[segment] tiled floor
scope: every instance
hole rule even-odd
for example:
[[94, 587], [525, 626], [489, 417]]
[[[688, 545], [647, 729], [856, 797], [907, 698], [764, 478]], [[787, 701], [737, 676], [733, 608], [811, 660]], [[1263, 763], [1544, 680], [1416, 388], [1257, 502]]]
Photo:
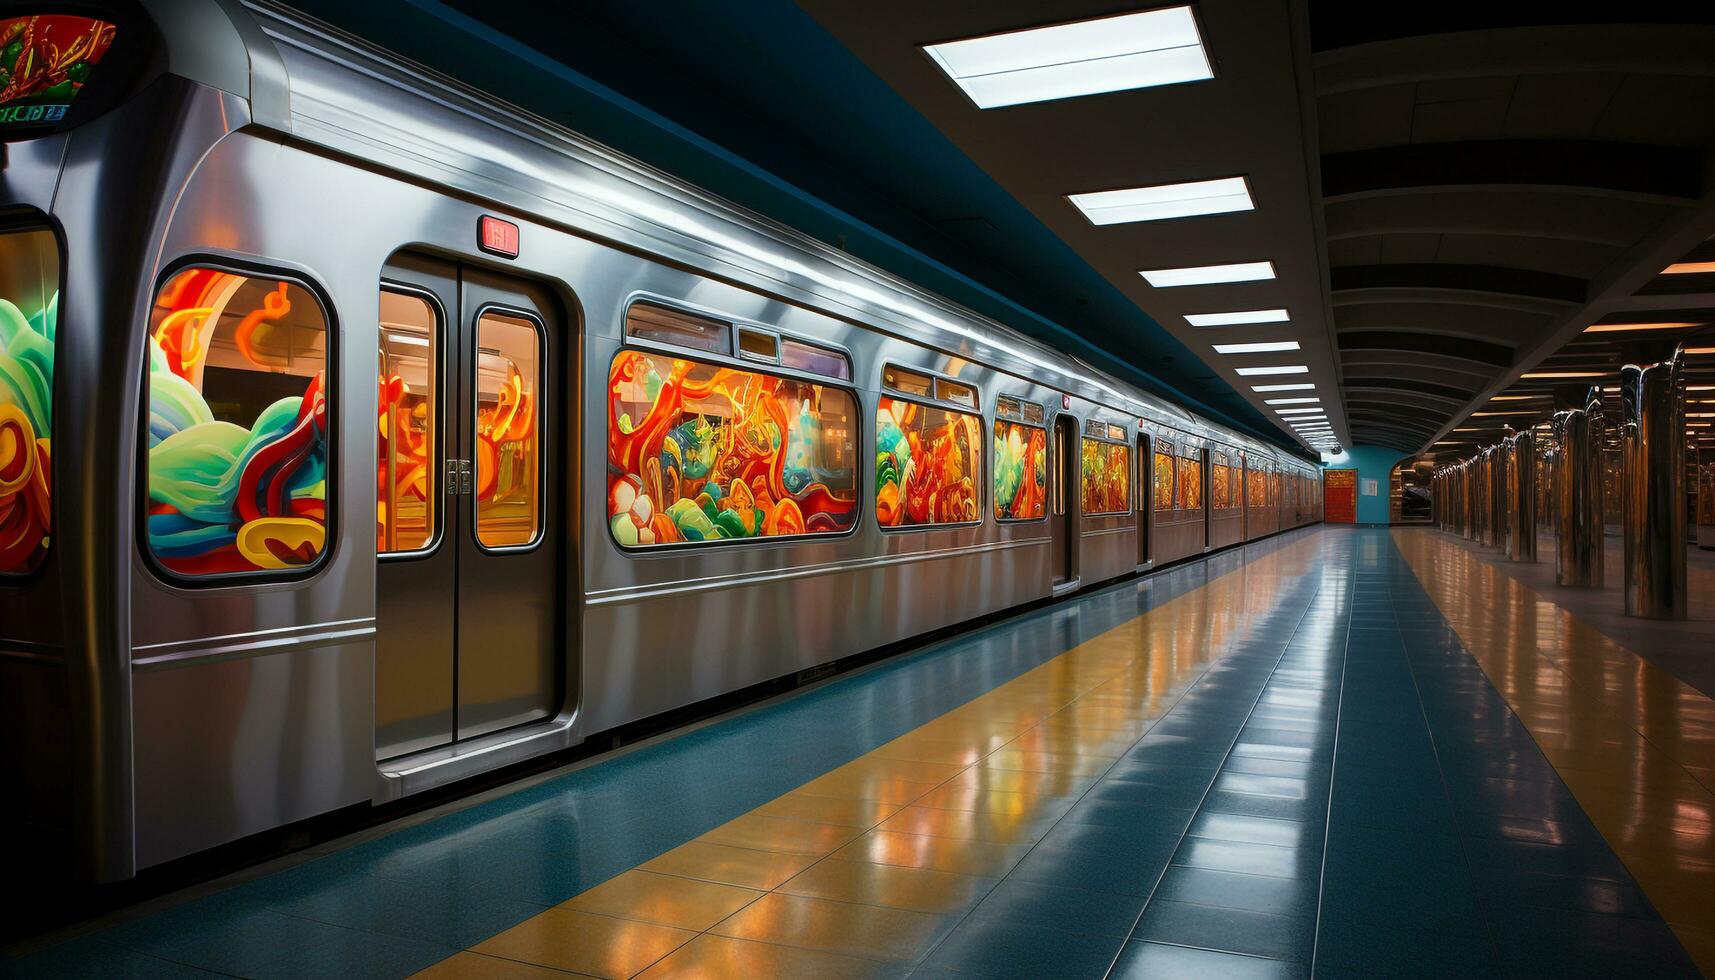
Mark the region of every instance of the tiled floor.
[[[1681, 940], [1704, 956], [1693, 898], [1709, 895], [1710, 811], [1657, 802], [1689, 800], [1709, 748], [1708, 701], [1557, 610], [1438, 533], [1345, 529], [1303, 531], [1053, 607], [322, 858], [0, 964], [6, 975], [170, 976], [174, 975], [516, 977], [614, 976], [1025, 977], [1697, 976]], [[1637, 800], [1610, 795], [1625, 763], [1638, 766]]]
[[1622, 589], [1623, 541], [1616, 533], [1605, 536], [1604, 585], [1601, 589], [1561, 587], [1555, 581], [1556, 539], [1550, 531], [1540, 530], [1536, 563], [1509, 562], [1498, 548], [1484, 548], [1480, 543], [1452, 535], [1445, 536], [1524, 585], [1527, 589], [1577, 615], [1584, 622], [1650, 662], [1665, 669], [1709, 697], [1715, 697], [1715, 644], [1715, 552], [1688, 547], [1688, 581], [1689, 619], [1682, 621], [1645, 620], [1625, 615]]

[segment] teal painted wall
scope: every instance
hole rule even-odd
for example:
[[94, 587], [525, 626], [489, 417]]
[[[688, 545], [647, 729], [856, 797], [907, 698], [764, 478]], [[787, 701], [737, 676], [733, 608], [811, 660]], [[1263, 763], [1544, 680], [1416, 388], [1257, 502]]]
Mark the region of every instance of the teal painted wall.
[[[1391, 489], [1389, 484], [1391, 471], [1398, 462], [1410, 455], [1386, 448], [1371, 446], [1356, 446], [1324, 462], [1323, 469], [1358, 469], [1358, 489], [1355, 519], [1359, 524], [1386, 524], [1390, 522], [1389, 502]], [[1374, 497], [1362, 494], [1363, 483], [1367, 478], [1376, 480], [1377, 493]]]

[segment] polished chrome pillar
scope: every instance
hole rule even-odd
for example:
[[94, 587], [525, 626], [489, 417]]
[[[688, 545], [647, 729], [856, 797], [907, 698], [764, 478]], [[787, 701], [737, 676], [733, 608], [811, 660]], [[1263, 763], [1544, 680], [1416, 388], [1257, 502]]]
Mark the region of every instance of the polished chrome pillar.
[[1697, 546], [1704, 549], [1715, 549], [1715, 444], [1705, 444], [1692, 451], [1696, 475], [1696, 503], [1695, 534]]
[[1592, 386], [1582, 408], [1559, 412], [1554, 416], [1557, 439], [1554, 484], [1557, 518], [1556, 581], [1564, 586], [1601, 587], [1604, 581], [1604, 548], [1602, 446], [1604, 424], [1600, 389]]
[[1486, 523], [1483, 544], [1504, 549], [1507, 535], [1506, 453], [1501, 446], [1492, 446], [1484, 451], [1486, 495]]
[[1675, 620], [1687, 618], [1687, 581], [1684, 426], [1684, 382], [1679, 349], [1671, 357], [1650, 366], [1626, 365], [1621, 372], [1621, 393], [1625, 414], [1623, 437], [1624, 497], [1622, 516], [1625, 561], [1624, 580], [1626, 614], [1640, 617]]
[[1537, 521], [1536, 515], [1537, 499], [1536, 492], [1537, 457], [1533, 432], [1527, 429], [1510, 437], [1506, 444], [1509, 456], [1508, 479], [1510, 493], [1508, 557], [1516, 561], [1536, 562], [1536, 551]]

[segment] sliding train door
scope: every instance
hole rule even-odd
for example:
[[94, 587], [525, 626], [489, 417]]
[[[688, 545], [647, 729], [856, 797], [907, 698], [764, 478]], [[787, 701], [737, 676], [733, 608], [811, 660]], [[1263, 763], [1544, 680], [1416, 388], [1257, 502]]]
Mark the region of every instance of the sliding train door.
[[1053, 427], [1053, 457], [1051, 462], [1049, 523], [1052, 552], [1052, 585], [1059, 586], [1075, 578], [1074, 548], [1077, 523], [1071, 504], [1078, 482], [1079, 457], [1075, 449], [1078, 443], [1075, 419], [1066, 413], [1055, 416]]
[[561, 462], [551, 448], [565, 444], [557, 424], [565, 418], [565, 335], [555, 317], [553, 298], [532, 284], [437, 260], [404, 255], [388, 266], [381, 287], [378, 403], [376, 745], [378, 760], [432, 748], [554, 715], [564, 697], [559, 540]]
[[1150, 435], [1138, 434], [1136, 444], [1135, 460], [1136, 478], [1136, 511], [1138, 548], [1137, 565], [1141, 566], [1149, 563], [1152, 559], [1153, 491], [1153, 460]]

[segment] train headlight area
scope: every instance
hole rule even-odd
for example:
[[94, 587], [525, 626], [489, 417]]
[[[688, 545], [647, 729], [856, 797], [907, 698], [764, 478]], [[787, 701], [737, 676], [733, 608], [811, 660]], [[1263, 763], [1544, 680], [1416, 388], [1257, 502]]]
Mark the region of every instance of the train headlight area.
[[1502, 11], [1442, 11], [1414, 29], [1318, 0], [1259, 19], [1244, 3], [1012, 11], [772, 0], [755, 10], [582, 10], [519, 7], [131, 0], [0, 10], [0, 718], [16, 883], [38, 899], [0, 934], [4, 976], [628, 977], [1697, 976], [1715, 972], [1715, 674], [1704, 655], [1715, 604], [1715, 466], [1702, 439], [1715, 298], [1709, 126], [1666, 108], [1709, 96], [1715, 18], [1616, 10], [1591, 23]]

